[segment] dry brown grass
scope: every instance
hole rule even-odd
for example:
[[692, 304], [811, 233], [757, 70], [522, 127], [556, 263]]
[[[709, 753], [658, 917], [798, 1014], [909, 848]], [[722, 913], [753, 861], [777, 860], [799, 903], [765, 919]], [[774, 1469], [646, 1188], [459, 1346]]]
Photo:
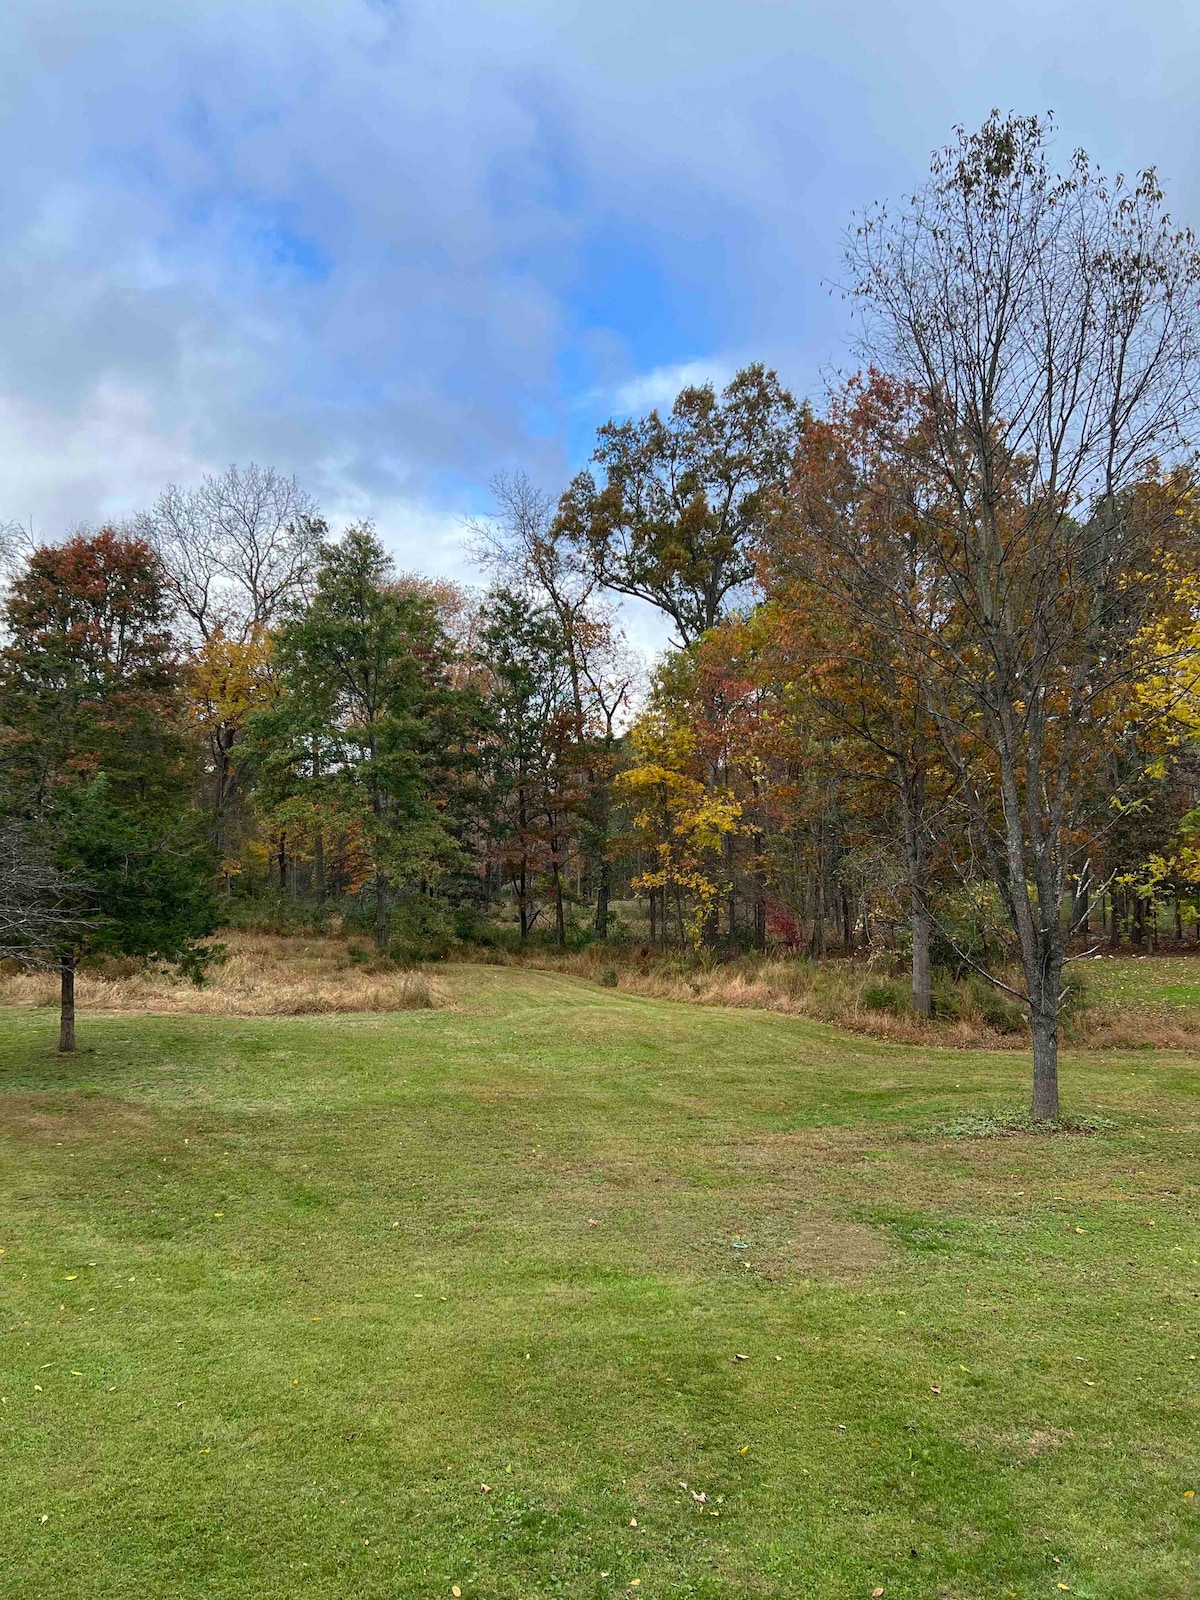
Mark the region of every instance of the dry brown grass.
[[[239, 932], [224, 935], [225, 959], [212, 965], [201, 987], [169, 970], [140, 968], [136, 962], [111, 960], [79, 970], [75, 996], [81, 1010], [240, 1016], [276, 1016], [446, 1008], [453, 1003], [447, 986], [425, 972], [400, 969], [385, 961], [351, 961], [348, 943], [340, 939]], [[58, 1003], [58, 979], [52, 972], [0, 971], [0, 1005], [53, 1006]]]

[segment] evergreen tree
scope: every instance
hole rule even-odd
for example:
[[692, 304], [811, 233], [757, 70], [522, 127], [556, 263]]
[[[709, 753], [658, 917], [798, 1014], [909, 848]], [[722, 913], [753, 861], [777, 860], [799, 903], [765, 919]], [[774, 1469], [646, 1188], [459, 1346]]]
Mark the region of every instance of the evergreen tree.
[[179, 667], [170, 630], [170, 609], [158, 560], [145, 542], [108, 530], [35, 551], [13, 585], [3, 612], [8, 642], [0, 657], [0, 807], [6, 828], [27, 832], [69, 888], [76, 920], [61, 926], [35, 955], [57, 962], [61, 976], [60, 1051], [75, 1047], [74, 988], [77, 961], [85, 953], [115, 953], [180, 962], [198, 974], [204, 956], [197, 944], [214, 926], [211, 892], [212, 859], [189, 801], [196, 768], [181, 703]]

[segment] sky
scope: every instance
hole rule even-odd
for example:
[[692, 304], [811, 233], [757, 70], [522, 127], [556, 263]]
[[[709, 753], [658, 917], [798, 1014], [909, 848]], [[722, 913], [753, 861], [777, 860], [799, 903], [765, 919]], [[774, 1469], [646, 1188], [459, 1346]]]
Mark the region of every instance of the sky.
[[555, 494], [588, 458], [597, 426], [610, 416], [667, 405], [685, 381], [724, 381], [746, 360], [766, 360], [797, 393], [813, 396], [855, 361], [847, 306], [838, 293], [842, 240], [857, 211], [913, 189], [956, 123], [976, 126], [991, 108], [1054, 112], [1062, 158], [1081, 144], [1109, 170], [1157, 166], [1176, 219], [1200, 227], [1200, 8], [1191, 0], [856, 0], [187, 0], [6, 0], [0, 90], [0, 513], [47, 537], [137, 510], [165, 485], [252, 460], [298, 476], [334, 525], [371, 516], [401, 567], [471, 579], [463, 521], [487, 513], [492, 475], [518, 469]]

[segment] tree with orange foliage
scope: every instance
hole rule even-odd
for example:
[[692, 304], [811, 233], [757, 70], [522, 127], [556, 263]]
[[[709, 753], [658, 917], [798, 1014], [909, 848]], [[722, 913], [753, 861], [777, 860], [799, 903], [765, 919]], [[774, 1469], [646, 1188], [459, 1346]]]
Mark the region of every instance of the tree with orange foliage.
[[1022, 978], [1008, 988], [1028, 1007], [1033, 1037], [1033, 1116], [1058, 1115], [1058, 1039], [1067, 933], [1061, 910], [1097, 809], [1111, 803], [1103, 766], [1136, 717], [1134, 686], [1154, 671], [1151, 620], [1178, 610], [1168, 558], [1186, 535], [1177, 507], [1137, 491], [1186, 450], [1200, 400], [1200, 251], [1169, 219], [1153, 172], [1131, 185], [1105, 180], [1080, 152], [1063, 175], [1049, 170], [1045, 122], [994, 113], [976, 134], [964, 133], [935, 158], [931, 181], [898, 212], [868, 215], [849, 244], [849, 266], [869, 356], [896, 376], [901, 404], [864, 419], [872, 457], [885, 463], [872, 517], [831, 515], [830, 488], [858, 477], [854, 453], [834, 447], [821, 488], [802, 478], [794, 487], [791, 510], [841, 572], [863, 574], [852, 586], [858, 618], [899, 656], [918, 684], [972, 820], [975, 842], [1004, 901], [1019, 955]]

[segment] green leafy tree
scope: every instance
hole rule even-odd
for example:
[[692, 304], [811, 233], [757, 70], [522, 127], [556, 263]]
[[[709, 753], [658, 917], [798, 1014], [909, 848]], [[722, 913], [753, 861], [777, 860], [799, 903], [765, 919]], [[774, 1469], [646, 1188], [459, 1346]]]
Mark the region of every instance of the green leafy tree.
[[487, 704], [492, 735], [486, 746], [490, 823], [489, 838], [491, 858], [511, 885], [516, 899], [521, 939], [526, 939], [537, 917], [541, 885], [549, 887], [554, 902], [556, 939], [565, 942], [564, 875], [587, 793], [573, 689], [570, 651], [559, 619], [551, 605], [538, 605], [516, 590], [500, 587], [491, 592], [481, 612], [477, 651], [488, 675]]
[[710, 384], [682, 389], [666, 419], [655, 410], [643, 419], [604, 424], [593, 457], [602, 481], [588, 470], [577, 476], [561, 500], [555, 534], [573, 544], [600, 583], [611, 590], [647, 601], [671, 618], [682, 644], [688, 644], [713, 627], [753, 576], [752, 547], [775, 495], [785, 487], [803, 421], [802, 409], [769, 369], [757, 363], [740, 370], [719, 397]]
[[339, 542], [323, 545], [311, 601], [278, 634], [274, 659], [281, 692], [275, 704], [256, 719], [254, 737], [270, 775], [270, 798], [276, 804], [307, 789], [319, 805], [358, 822], [372, 865], [375, 939], [381, 950], [388, 943], [390, 902], [401, 884], [427, 890], [461, 857], [453, 790], [467, 758], [470, 739], [469, 694], [450, 683], [450, 651], [431, 599], [396, 583], [390, 561], [368, 523], [351, 527]]
[[198, 976], [204, 959], [198, 942], [215, 927], [211, 895], [212, 860], [190, 800], [196, 765], [181, 702], [179, 667], [170, 630], [171, 613], [158, 559], [145, 542], [107, 530], [34, 551], [12, 585], [4, 610], [7, 644], [0, 657], [0, 806], [5, 827], [29, 839], [48, 869], [47, 889], [68, 899], [72, 915], [49, 929], [36, 955], [57, 962], [61, 977], [60, 1051], [75, 1048], [74, 986], [78, 959], [87, 953], [113, 953], [180, 962]]

